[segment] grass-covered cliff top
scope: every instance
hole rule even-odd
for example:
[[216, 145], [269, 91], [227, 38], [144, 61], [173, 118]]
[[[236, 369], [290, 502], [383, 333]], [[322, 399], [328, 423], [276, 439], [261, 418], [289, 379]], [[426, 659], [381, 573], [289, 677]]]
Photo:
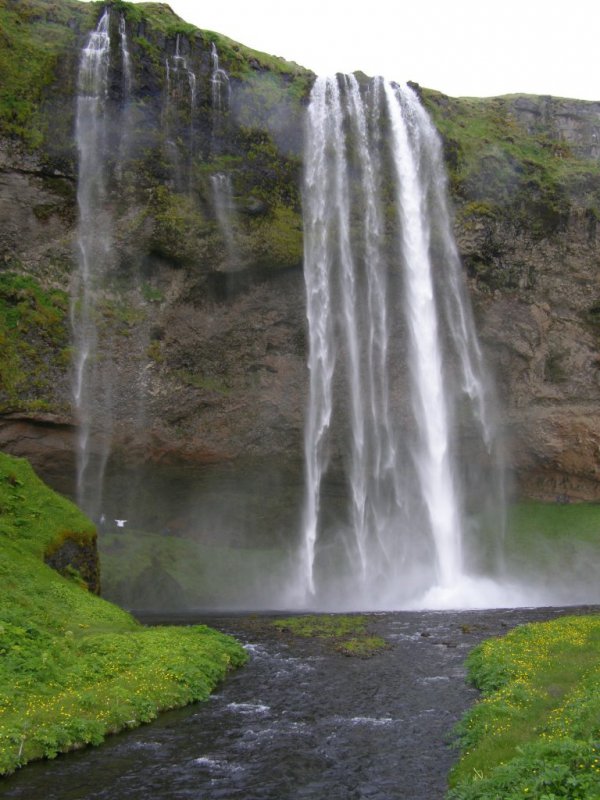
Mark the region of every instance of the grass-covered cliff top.
[[166, 3], [128, 3], [121, 0], [110, 0], [85, 3], [74, 0], [0, 0], [0, 134], [21, 140], [30, 148], [41, 148], [51, 135], [56, 137], [57, 130], [51, 126], [50, 119], [55, 115], [50, 107], [67, 101], [67, 117], [72, 119], [75, 81], [80, 49], [88, 32], [94, 28], [103, 8], [109, 6], [122, 15], [126, 21], [134, 62], [143, 56], [158, 69], [164, 69], [164, 48], [167, 40], [182, 36], [193, 42], [206, 45], [208, 61], [210, 44], [214, 42], [218, 49], [221, 68], [225, 69], [232, 79], [255, 82], [257, 77], [269, 75], [272, 83], [271, 93], [290, 92], [291, 97], [300, 98], [305, 95], [312, 79], [312, 73], [297, 64], [246, 47], [219, 33], [201, 30], [178, 17]]
[[488, 98], [451, 98], [431, 90], [421, 89], [422, 98], [443, 138], [452, 194], [466, 205], [464, 211], [486, 216], [512, 213], [515, 222], [524, 221], [540, 234], [559, 228], [566, 218], [572, 203], [596, 216], [600, 207], [600, 168], [598, 164], [597, 121], [600, 105], [592, 102], [557, 98], [516, 95]]
[[0, 133], [21, 139], [29, 147], [40, 147], [47, 132], [42, 112], [43, 103], [51, 93], [51, 88], [56, 79], [59, 61], [66, 51], [73, 47], [79, 29], [92, 27], [95, 11], [92, 5], [69, 0], [54, 2], [50, 0], [0, 0]]
[[0, 585], [0, 774], [9, 773], [34, 758], [49, 757], [88, 743], [99, 743], [107, 734], [151, 720], [162, 710], [205, 698], [229, 669], [245, 662], [245, 652], [232, 639], [202, 626], [184, 628], [143, 628], [130, 615], [88, 591], [76, 569], [65, 570], [65, 578], [44, 563], [44, 559], [68, 538], [88, 548], [96, 540], [93, 525], [68, 501], [52, 492], [37, 478], [26, 461], [0, 454]]

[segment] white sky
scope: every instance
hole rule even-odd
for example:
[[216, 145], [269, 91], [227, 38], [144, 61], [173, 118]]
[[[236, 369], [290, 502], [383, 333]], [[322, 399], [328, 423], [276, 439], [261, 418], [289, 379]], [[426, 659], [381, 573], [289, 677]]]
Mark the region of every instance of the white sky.
[[170, 0], [169, 5], [179, 16], [198, 27], [219, 32], [250, 47], [294, 61], [321, 74], [361, 70], [369, 75], [379, 74], [396, 81], [411, 80], [453, 96], [488, 96], [518, 92], [600, 100], [600, 0], [209, 0]]

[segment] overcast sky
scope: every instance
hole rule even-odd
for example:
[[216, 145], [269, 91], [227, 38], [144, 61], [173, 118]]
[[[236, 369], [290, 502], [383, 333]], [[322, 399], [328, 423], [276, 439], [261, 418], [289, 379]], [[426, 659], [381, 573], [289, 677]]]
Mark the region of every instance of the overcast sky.
[[600, 100], [600, 0], [449, 0], [273, 0], [170, 0], [169, 4], [179, 16], [201, 28], [217, 31], [256, 49], [287, 58], [322, 74], [360, 70], [370, 75], [379, 74], [397, 81], [411, 80], [454, 96], [487, 96], [515, 92], [522, 92]]
[[600, 100], [600, 0], [209, 0], [170, 0], [169, 4], [179, 16], [201, 28], [217, 31], [253, 48], [294, 61], [320, 74], [361, 70], [369, 75], [379, 74], [397, 82], [411, 80], [453, 96], [489, 96], [516, 92]]

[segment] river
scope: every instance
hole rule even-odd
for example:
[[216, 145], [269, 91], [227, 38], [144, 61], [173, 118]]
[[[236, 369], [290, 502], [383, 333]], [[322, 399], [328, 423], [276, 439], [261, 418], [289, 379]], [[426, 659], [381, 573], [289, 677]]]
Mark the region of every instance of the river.
[[444, 796], [448, 773], [458, 754], [448, 745], [453, 725], [479, 694], [465, 682], [464, 659], [472, 647], [484, 638], [502, 634], [519, 623], [550, 619], [564, 613], [584, 613], [588, 610], [548, 608], [454, 612], [399, 612], [368, 615], [370, 631], [386, 639], [389, 648], [367, 659], [348, 657], [336, 652], [329, 642], [282, 635], [270, 624], [274, 615], [218, 616], [214, 615], [144, 620], [154, 623], [205, 623], [239, 637], [250, 654], [248, 665], [231, 675], [207, 702], [163, 714], [156, 722], [109, 738], [102, 746], [60, 756], [55, 760], [32, 764], [1, 782], [0, 797], [25, 800], [347, 800], [436, 800]]

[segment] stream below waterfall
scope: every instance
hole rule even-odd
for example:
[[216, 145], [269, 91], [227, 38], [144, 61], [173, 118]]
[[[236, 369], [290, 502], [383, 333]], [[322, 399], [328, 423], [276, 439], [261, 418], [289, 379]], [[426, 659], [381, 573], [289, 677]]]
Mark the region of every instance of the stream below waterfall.
[[325, 800], [437, 800], [444, 797], [448, 772], [458, 753], [447, 745], [453, 725], [479, 694], [465, 683], [464, 660], [470, 649], [482, 639], [501, 634], [518, 624], [549, 619], [570, 612], [585, 613], [590, 609], [543, 608], [449, 612], [397, 612], [369, 614], [369, 630], [387, 640], [389, 648], [365, 660], [336, 653], [330, 642], [281, 634], [270, 624], [275, 615], [203, 616], [143, 619], [151, 623], [205, 623], [236, 636], [246, 647], [250, 656], [247, 666], [232, 674], [207, 702], [163, 714], [156, 722], [109, 738], [103, 745], [31, 765], [2, 781], [1, 797], [26, 800], [163, 800], [194, 798], [198, 800]]

